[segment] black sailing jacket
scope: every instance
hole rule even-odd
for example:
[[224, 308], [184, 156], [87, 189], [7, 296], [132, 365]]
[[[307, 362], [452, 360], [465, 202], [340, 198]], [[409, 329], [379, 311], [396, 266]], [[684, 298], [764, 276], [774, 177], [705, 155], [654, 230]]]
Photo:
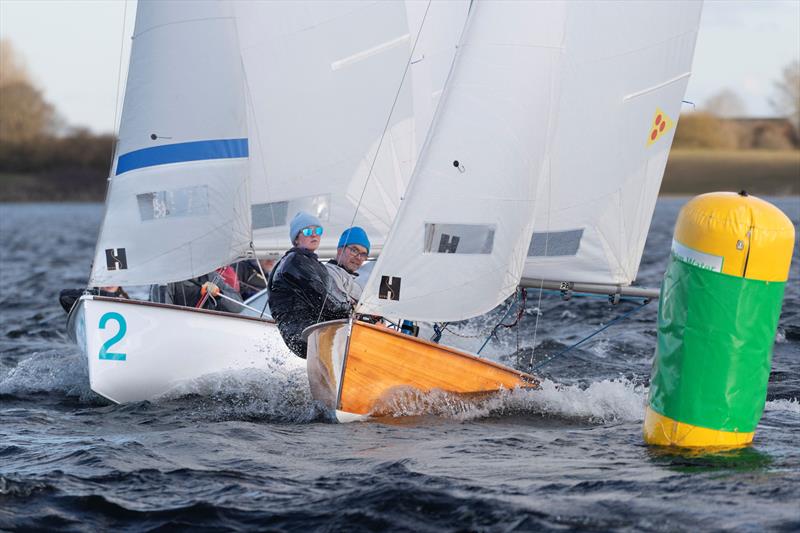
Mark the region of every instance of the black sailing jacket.
[[[288, 251], [271, 272], [268, 285], [268, 299], [271, 313], [286, 344], [299, 357], [306, 358], [306, 342], [301, 339], [301, 334], [304, 329], [318, 322], [346, 318], [350, 315], [351, 307], [347, 297], [333, 283], [325, 266], [320, 263], [316, 254], [306, 249], [294, 247]], [[320, 311], [324, 302], [324, 311]]]

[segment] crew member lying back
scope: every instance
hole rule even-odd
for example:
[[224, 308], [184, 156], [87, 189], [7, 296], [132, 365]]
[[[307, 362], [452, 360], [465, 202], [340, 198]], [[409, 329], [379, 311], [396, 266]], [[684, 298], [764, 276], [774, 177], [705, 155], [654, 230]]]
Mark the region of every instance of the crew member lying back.
[[306, 358], [307, 343], [300, 337], [304, 329], [319, 322], [345, 318], [350, 315], [351, 305], [346, 295], [340, 291], [332, 280], [325, 266], [320, 263], [315, 252], [319, 246], [323, 229], [319, 219], [305, 212], [299, 212], [290, 223], [290, 236], [293, 246], [280, 260], [270, 274], [268, 285], [268, 294], [270, 309], [285, 343], [299, 357]]

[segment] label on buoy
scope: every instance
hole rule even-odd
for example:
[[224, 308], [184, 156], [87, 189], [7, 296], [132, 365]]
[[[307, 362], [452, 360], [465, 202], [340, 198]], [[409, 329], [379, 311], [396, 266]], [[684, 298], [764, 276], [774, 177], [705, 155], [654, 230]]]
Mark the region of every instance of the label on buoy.
[[672, 244], [672, 253], [680, 260], [684, 262], [698, 267], [716, 272], [721, 272], [722, 270], [724, 259], [723, 257], [701, 252], [685, 246], [673, 239]]

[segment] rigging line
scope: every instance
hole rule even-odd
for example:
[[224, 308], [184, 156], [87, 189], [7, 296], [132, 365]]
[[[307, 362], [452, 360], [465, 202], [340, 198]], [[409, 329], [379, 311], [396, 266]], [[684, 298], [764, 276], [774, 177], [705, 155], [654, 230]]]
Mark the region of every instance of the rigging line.
[[[249, 110], [253, 118], [252, 123], [254, 124], [257, 142], [257, 149], [264, 182], [265, 186], [267, 199], [271, 199], [270, 189], [267, 174], [260, 130], [255, 108], [255, 104], [243, 55], [240, 48], [240, 62], [246, 93], [246, 101], [249, 105]], [[249, 177], [245, 182], [248, 186], [248, 203], [250, 206], [250, 222], [248, 225], [251, 249], [257, 262], [258, 258], [253, 241], [252, 208], [252, 203], [253, 199], [250, 197]], [[233, 21], [236, 37], [240, 44], [239, 37], [238, 22], [236, 14], [236, 7], [234, 4], [233, 9], [234, 14]], [[268, 202], [270, 215], [273, 225], [276, 221], [274, 209], [274, 202]], [[265, 303], [264, 310], [266, 309], [267, 304]], [[249, 129], [248, 131], [248, 140], [249, 138]], [[253, 160], [249, 156], [248, 159]]]
[[647, 306], [651, 302], [647, 299], [644, 303], [621, 315], [609, 322], [605, 325], [584, 338], [535, 366], [532, 365], [532, 359], [529, 365], [529, 372], [533, 372], [563, 355], [605, 330], [614, 324], [632, 315]]
[[[266, 199], [273, 200], [271, 193], [266, 168], [264, 153], [263, 149], [259, 124], [256, 113], [255, 104], [243, 55], [240, 50], [240, 61], [249, 110], [253, 117], [253, 123], [256, 135], [258, 156], [266, 191]], [[274, 225], [276, 221], [274, 201], [267, 202], [271, 219]], [[237, 17], [233, 16], [237, 40], [239, 36]], [[253, 228], [251, 222], [249, 230], [252, 244], [253, 238]], [[251, 219], [252, 217], [252, 206], [251, 207]], [[255, 255], [255, 249], [253, 246], [253, 251]], [[252, 197], [249, 201], [252, 203]], [[250, 156], [248, 159], [253, 160]]]
[[221, 291], [216, 297], [227, 300], [239, 306], [257, 313], [261, 313], [259, 310], [244, 303], [235, 299], [225, 295]]
[[[392, 116], [404, 84], [409, 69], [431, 5], [432, 0], [428, 0], [426, 8], [421, 21], [420, 26], [414, 41], [399, 84], [376, 149], [363, 187], [353, 214], [345, 241], [349, 239], [349, 235], [356, 218], [361, 205], [383, 143], [391, 121]], [[316, 322], [320, 321], [328, 296], [327, 291]]]
[[[551, 218], [553, 205], [552, 198], [552, 182], [553, 180], [551, 158], [548, 150], [546, 157], [547, 171], [547, 201], [546, 232], [544, 257], [546, 258], [549, 250], [549, 241], [551, 226]], [[561, 92], [554, 90], [556, 85], [555, 76], [551, 76], [550, 107], [547, 118], [547, 125], [548, 139], [552, 139], [552, 129], [555, 127], [553, 123], [559, 118], [554, 116], [553, 109], [558, 109], [558, 105], [561, 101]], [[533, 342], [531, 353], [530, 363], [532, 363], [536, 347], [536, 340], [538, 332], [538, 327], [541, 314], [541, 305], [544, 280], [540, 280], [539, 292], [536, 310], [536, 317]], [[561, 41], [562, 49], [565, 47], [566, 29], [566, 18], [562, 27], [562, 37]], [[536, 217], [534, 217], [534, 229], [533, 234], [536, 230]]]
[[[539, 291], [536, 309], [536, 316], [533, 339], [531, 354], [529, 362], [529, 367], [532, 365], [535, 352], [537, 335], [538, 335], [538, 327], [541, 314], [541, 303], [544, 289], [543, 288], [544, 280], [540, 279]], [[552, 208], [552, 176], [550, 172], [550, 168], [548, 165], [548, 197], [546, 231], [544, 257], [547, 257], [549, 244], [550, 228], [550, 216]], [[535, 222], [534, 224], [534, 234], [535, 232]], [[519, 348], [517, 348], [517, 353], [519, 353]]]
[[[108, 174], [106, 192], [103, 211], [102, 221], [99, 234], [95, 245], [94, 258], [98, 256], [98, 251], [100, 246], [103, 227], [108, 209], [109, 201], [112, 185], [112, 172], [114, 165], [114, 157], [117, 149], [119, 138], [119, 131], [117, 127], [117, 123], [119, 111], [119, 106], [122, 66], [124, 51], [125, 28], [127, 17], [127, 9], [128, 1], [124, 0], [123, 5], [123, 12], [122, 29], [120, 39], [120, 49], [118, 63], [118, 71], [115, 95], [115, 102], [114, 121], [112, 125], [112, 132], [115, 132], [112, 143], [111, 150], [110, 165]], [[89, 279], [86, 286], [92, 281], [94, 270], [94, 264], [92, 264]]]
[[501, 319], [498, 323], [492, 330], [480, 348], [480, 349], [475, 353], [479, 355], [491, 339], [496, 333], [497, 329], [501, 326], [503, 322], [507, 317], [513, 307], [513, 303], [510, 303]]
[[[500, 327], [509, 329], [518, 325], [524, 313], [526, 304], [527, 292], [523, 291], [524, 292], [517, 292], [515, 302], [509, 303], [505, 313], [499, 323], [494, 326], [489, 331], [489, 336], [493, 335]], [[443, 332], [447, 332], [461, 338], [476, 338], [481, 337], [486, 334], [485, 332], [473, 335], [462, 334], [451, 329], [449, 329], [450, 325], [450, 322], [445, 322], [441, 330]], [[517, 314], [514, 320], [511, 324], [502, 324], [516, 301], [517, 306]], [[520, 307], [520, 294], [522, 298], [522, 303]], [[519, 327], [516, 331], [519, 332]]]
[[124, 7], [123, 12], [123, 19], [118, 64], [118, 72], [115, 95], [115, 104], [114, 121], [112, 125], [112, 131], [118, 132], [114, 137], [111, 150], [111, 167], [109, 170], [109, 176], [114, 164], [114, 154], [115, 154], [119, 138], [119, 132], [117, 124], [119, 109], [119, 103], [123, 57], [124, 53], [124, 46], [125, 30], [127, 15], [127, 7], [128, 3], [127, 0], [123, 2]]
[[352, 218], [350, 226], [354, 223], [361, 205], [367, 187], [379, 155], [384, 140], [390, 124], [391, 119], [402, 89], [409, 69], [420, 37], [427, 17], [432, 0], [429, 0], [422, 18], [419, 29], [416, 36], [409, 55], [397, 90], [388, 115], [381, 135], [369, 170]]
[[[267, 285], [267, 278], [260, 261], [256, 253], [253, 241], [251, 239], [250, 246], [253, 253], [255, 262], [256, 262], [262, 278], [265, 282], [265, 289]], [[263, 318], [268, 302], [268, 298], [266, 298], [266, 302], [263, 308], [260, 312], [259, 317]]]

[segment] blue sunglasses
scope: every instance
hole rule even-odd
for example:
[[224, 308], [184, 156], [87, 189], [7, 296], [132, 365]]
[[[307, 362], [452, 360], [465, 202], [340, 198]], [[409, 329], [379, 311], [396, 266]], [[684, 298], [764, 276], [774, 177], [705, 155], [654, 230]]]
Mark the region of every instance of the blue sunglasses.
[[309, 237], [313, 234], [320, 236], [323, 234], [323, 228], [319, 226], [317, 226], [317, 227], [313, 229], [309, 227], [302, 229], [301, 233], [305, 236]]

